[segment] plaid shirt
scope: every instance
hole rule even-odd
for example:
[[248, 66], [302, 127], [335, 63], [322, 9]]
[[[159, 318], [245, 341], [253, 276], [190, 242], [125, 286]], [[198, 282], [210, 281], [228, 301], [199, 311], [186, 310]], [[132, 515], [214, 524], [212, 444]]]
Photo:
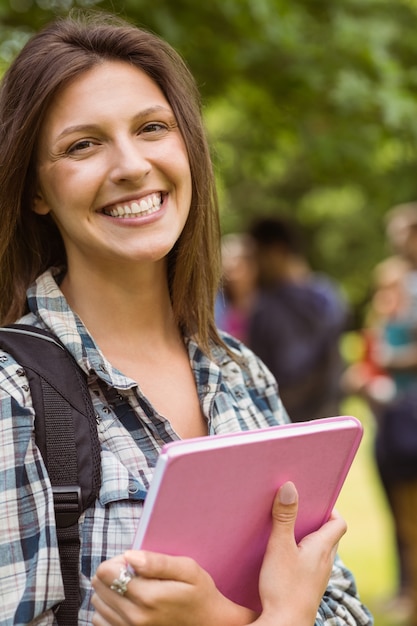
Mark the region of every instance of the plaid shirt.
[[[81, 322], [69, 308], [54, 278], [56, 272], [48, 271], [28, 291], [29, 313], [21, 322], [52, 330], [72, 354], [88, 376], [90, 390], [96, 413], [102, 452], [102, 484], [98, 500], [84, 513], [79, 522], [81, 541], [80, 569], [81, 603], [78, 624], [91, 624], [93, 610], [90, 601], [92, 591], [90, 581], [99, 563], [130, 548], [161, 445], [179, 438], [167, 419], [156, 412], [134, 381], [126, 377], [106, 360]], [[0, 525], [0, 626], [29, 624], [52, 625], [56, 623], [52, 608], [64, 598], [55, 530], [53, 503], [49, 479], [42, 459], [34, 441], [33, 427], [34, 413], [25, 372], [10, 356], [0, 351], [0, 415], [2, 422], [0, 433], [1, 518]], [[278, 398], [276, 382], [263, 364], [241, 343], [226, 336], [227, 343], [245, 362], [244, 368], [228, 356], [224, 349], [214, 346], [212, 360], [205, 356], [193, 340], [187, 342], [190, 361], [194, 374], [202, 409], [211, 435], [279, 424], [289, 420]], [[371, 624], [372, 620], [358, 599], [352, 575], [337, 558], [329, 586], [318, 613], [316, 624], [336, 625]]]

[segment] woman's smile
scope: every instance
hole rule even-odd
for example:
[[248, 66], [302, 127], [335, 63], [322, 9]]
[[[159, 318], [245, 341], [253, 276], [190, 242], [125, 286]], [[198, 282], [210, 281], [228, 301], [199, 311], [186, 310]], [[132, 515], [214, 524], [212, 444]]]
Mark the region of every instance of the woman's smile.
[[113, 207], [107, 207], [103, 209], [103, 214], [116, 218], [130, 219], [146, 217], [154, 214], [160, 211], [162, 206], [164, 197], [167, 197], [160, 192], [158, 193], [154, 193], [138, 198], [132, 200], [128, 199], [119, 200]]

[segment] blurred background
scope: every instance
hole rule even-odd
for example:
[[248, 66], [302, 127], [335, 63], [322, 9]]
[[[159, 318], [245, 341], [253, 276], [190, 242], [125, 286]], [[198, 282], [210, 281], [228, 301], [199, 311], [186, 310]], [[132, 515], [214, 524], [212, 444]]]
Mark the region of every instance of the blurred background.
[[382, 218], [390, 206], [417, 199], [416, 163], [417, 159], [417, 0], [213, 0], [199, 3], [191, 0], [0, 0], [0, 70], [5, 68], [26, 39], [53, 16], [83, 5], [110, 10], [165, 37], [185, 58], [199, 83], [221, 191], [222, 223], [225, 232], [242, 229], [255, 212], [277, 212], [295, 217], [306, 233], [309, 260], [315, 269], [325, 271], [341, 282], [356, 315], [360, 317], [369, 289], [368, 272], [386, 252]]
[[[202, 96], [203, 109], [212, 148], [220, 194], [222, 233], [244, 232], [256, 214], [290, 217], [302, 230], [305, 256], [313, 271], [324, 273], [337, 284], [350, 309], [349, 323], [342, 339], [342, 354], [347, 364], [356, 360], [361, 349], [358, 332], [365, 324], [371, 292], [371, 274], [378, 263], [390, 253], [385, 232], [385, 216], [392, 206], [417, 200], [417, 0], [211, 0], [199, 3], [194, 0], [0, 0], [0, 75], [30, 35], [54, 17], [81, 6], [108, 10], [161, 35], [183, 55], [197, 80]], [[389, 616], [382, 600], [395, 592], [396, 564], [390, 516], [374, 466], [373, 453], [374, 419], [366, 403], [349, 394], [343, 401], [343, 410], [357, 415], [365, 425], [365, 439], [339, 504], [351, 528], [341, 548], [344, 559], [355, 571], [364, 598], [375, 611], [377, 625], [396, 626], [402, 616]]]

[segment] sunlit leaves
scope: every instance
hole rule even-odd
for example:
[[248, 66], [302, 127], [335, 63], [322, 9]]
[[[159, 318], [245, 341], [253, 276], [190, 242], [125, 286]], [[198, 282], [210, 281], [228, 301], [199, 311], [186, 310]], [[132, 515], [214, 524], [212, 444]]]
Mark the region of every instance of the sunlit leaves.
[[417, 0], [227, 0], [212, 0], [200, 3], [187, 0], [0, 0], [0, 57], [5, 67], [30, 34], [54, 15], [65, 13], [69, 8], [89, 3], [119, 14], [163, 36], [187, 59], [203, 95], [204, 113], [213, 149], [222, 205], [222, 224], [225, 231], [243, 229], [253, 214], [281, 212], [295, 216], [305, 229], [311, 264], [332, 274], [342, 282], [355, 307], [367, 296], [367, 279], [374, 263], [387, 252], [383, 234], [383, 215], [393, 204], [417, 199]]

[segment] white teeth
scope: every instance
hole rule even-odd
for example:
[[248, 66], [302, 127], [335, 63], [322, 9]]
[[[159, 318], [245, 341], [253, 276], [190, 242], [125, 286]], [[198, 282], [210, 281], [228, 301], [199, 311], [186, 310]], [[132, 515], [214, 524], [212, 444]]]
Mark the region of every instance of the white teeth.
[[162, 195], [155, 193], [150, 196], [142, 199], [138, 202], [133, 202], [130, 204], [122, 205], [118, 205], [114, 208], [105, 212], [112, 217], [119, 217], [123, 218], [142, 215], [142, 216], [154, 213], [154, 212], [158, 211], [162, 202]]

